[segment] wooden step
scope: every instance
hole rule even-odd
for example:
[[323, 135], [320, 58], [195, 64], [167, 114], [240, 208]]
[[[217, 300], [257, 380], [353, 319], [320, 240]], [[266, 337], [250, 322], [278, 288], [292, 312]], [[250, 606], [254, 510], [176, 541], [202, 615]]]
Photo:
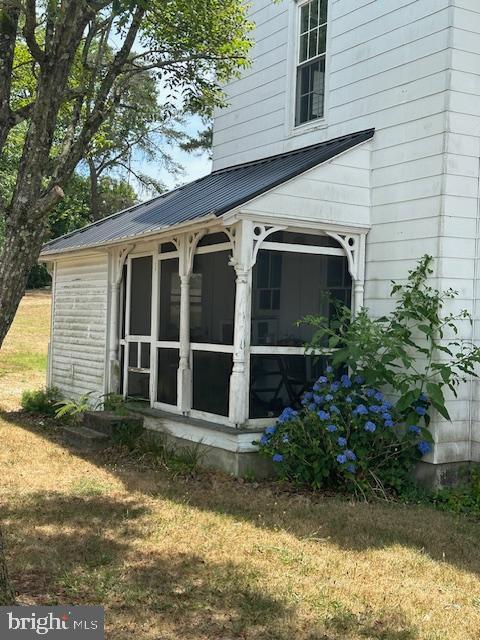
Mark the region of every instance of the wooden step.
[[68, 426], [64, 428], [63, 433], [65, 441], [70, 445], [76, 448], [87, 451], [97, 451], [105, 448], [110, 444], [110, 439], [108, 435], [84, 426]]
[[133, 428], [143, 427], [143, 417], [125, 415], [127, 416], [121, 416], [112, 412], [102, 411], [87, 411], [84, 413], [83, 420], [84, 426], [90, 429], [104, 434], [110, 437], [114, 434], [115, 430], [121, 425], [125, 427], [131, 426]]

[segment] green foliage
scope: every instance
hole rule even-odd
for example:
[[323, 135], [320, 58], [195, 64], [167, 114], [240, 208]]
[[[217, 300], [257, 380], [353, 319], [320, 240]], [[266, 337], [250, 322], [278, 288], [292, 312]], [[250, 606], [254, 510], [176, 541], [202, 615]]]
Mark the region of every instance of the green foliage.
[[99, 405], [99, 401], [98, 401], [92, 405], [92, 397], [95, 392], [91, 391], [83, 395], [78, 399], [64, 399], [56, 403], [56, 408], [55, 415], [57, 419], [67, 418], [68, 419], [76, 419], [82, 415], [86, 410], [94, 410]]
[[263, 455], [272, 459], [277, 465], [280, 476], [297, 484], [319, 489], [350, 491], [364, 496], [374, 493], [384, 496], [388, 492], [400, 493], [416, 461], [430, 450], [430, 435], [416, 410], [423, 410], [428, 404], [423, 398], [417, 399], [413, 408], [416, 418], [414, 422], [405, 423], [405, 412], [399, 412], [383, 395], [378, 389], [367, 386], [363, 377], [357, 375], [352, 378], [344, 373], [339, 380], [334, 380], [333, 369], [329, 367], [326, 375], [319, 378], [312, 390], [304, 395], [301, 410], [286, 409], [278, 419], [276, 425], [268, 426], [260, 441], [260, 450]]
[[35, 289], [42, 288], [48, 286], [51, 282], [51, 278], [44, 264], [37, 264], [30, 272], [27, 282], [27, 289]]
[[128, 415], [125, 398], [121, 395], [113, 393], [109, 393], [102, 396], [104, 410], [112, 412], [119, 416], [123, 416]]
[[130, 451], [134, 450], [140, 437], [141, 437], [144, 431], [142, 424], [137, 421], [134, 421], [120, 418], [113, 430], [112, 438], [114, 443], [119, 446], [124, 447]]
[[21, 406], [23, 410], [29, 413], [46, 415], [47, 416], [54, 416], [56, 413], [56, 407], [61, 398], [61, 393], [57, 388], [53, 387], [39, 390], [27, 390], [22, 393]]
[[174, 475], [193, 475], [197, 472], [200, 465], [203, 454], [198, 443], [181, 447], [168, 443], [166, 439], [160, 435], [146, 432], [137, 442], [134, 451], [141, 459], [155, 466], [161, 466], [165, 468]]
[[[480, 361], [480, 349], [470, 342], [458, 339], [458, 323], [471, 320], [467, 310], [449, 314], [444, 307], [458, 295], [450, 289], [442, 293], [429, 285], [428, 278], [433, 274], [431, 257], [424, 256], [409, 274], [405, 284], [392, 283], [392, 295], [398, 300], [389, 316], [374, 319], [365, 308], [355, 315], [343, 305], [335, 303], [337, 313], [333, 320], [321, 317], [310, 317], [305, 320], [317, 329], [306, 351], [314, 355], [330, 348], [332, 366], [327, 369], [328, 377], [321, 376], [311, 391], [304, 395], [301, 410], [286, 409], [275, 425], [266, 429], [260, 442], [260, 451], [277, 463], [281, 476], [315, 488], [339, 488], [356, 491], [363, 494], [390, 491], [400, 494], [409, 483], [409, 474], [415, 462], [430, 451], [432, 439], [428, 429], [431, 408], [449, 420], [444, 393], [445, 387], [456, 395], [459, 383], [477, 375], [475, 368]], [[345, 374], [338, 380], [333, 380], [333, 370], [349, 371], [351, 376]], [[390, 395], [392, 402], [385, 399], [384, 392]]]
[[[447, 387], [456, 397], [458, 385], [469, 378], [477, 376], [475, 368], [480, 361], [480, 348], [469, 341], [458, 339], [458, 323], [463, 322], [472, 322], [470, 314], [465, 310], [455, 313], [445, 313], [445, 306], [459, 294], [451, 289], [441, 292], [428, 284], [428, 277], [432, 275], [432, 257], [426, 255], [419, 262], [416, 268], [410, 272], [406, 284], [392, 283], [392, 294], [397, 300], [394, 310], [386, 316], [373, 319], [366, 308], [354, 316], [348, 308], [338, 304], [336, 318], [332, 321], [322, 317], [309, 317], [304, 320], [314, 326], [316, 332], [306, 351], [313, 352], [326, 346], [335, 350], [332, 360], [333, 366], [346, 366], [353, 372], [364, 376], [368, 384], [381, 388], [389, 388], [399, 397], [396, 403], [397, 411], [405, 412], [423, 392], [427, 394], [432, 407], [449, 420], [444, 391]], [[409, 423], [415, 416], [410, 413], [406, 418]]]
[[475, 517], [480, 517], [480, 470], [479, 466], [474, 466], [469, 472], [465, 481], [454, 487], [441, 489], [430, 497], [430, 500], [436, 508], [443, 510]]

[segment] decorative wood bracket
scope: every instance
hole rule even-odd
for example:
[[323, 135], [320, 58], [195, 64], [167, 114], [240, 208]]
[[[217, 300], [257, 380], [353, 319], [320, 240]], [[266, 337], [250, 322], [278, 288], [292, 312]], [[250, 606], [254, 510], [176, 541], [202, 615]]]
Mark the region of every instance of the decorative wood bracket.
[[180, 259], [180, 276], [188, 277], [191, 275], [193, 268], [193, 262], [196, 249], [203, 236], [207, 234], [207, 230], [205, 229], [195, 232], [194, 232], [174, 237], [172, 241], [175, 245], [181, 257], [183, 251], [184, 260]]
[[117, 261], [116, 277], [114, 283], [115, 286], [119, 286], [121, 282], [123, 273], [123, 267], [128, 256], [131, 251], [135, 248], [135, 244], [131, 244], [121, 250], [118, 256]]
[[349, 272], [353, 280], [357, 280], [360, 279], [359, 249], [360, 235], [342, 234], [326, 231], [327, 235], [337, 241], [345, 251], [348, 263]]

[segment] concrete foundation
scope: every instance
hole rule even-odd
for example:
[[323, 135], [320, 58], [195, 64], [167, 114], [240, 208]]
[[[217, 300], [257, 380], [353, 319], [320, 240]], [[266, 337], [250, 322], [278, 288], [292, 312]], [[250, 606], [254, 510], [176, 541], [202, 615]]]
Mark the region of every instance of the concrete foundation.
[[414, 476], [416, 481], [428, 489], [435, 490], [447, 487], [451, 487], [460, 484], [468, 479], [468, 473], [471, 467], [471, 463], [467, 462], [457, 462], [438, 464], [433, 464], [420, 461], [415, 468]]

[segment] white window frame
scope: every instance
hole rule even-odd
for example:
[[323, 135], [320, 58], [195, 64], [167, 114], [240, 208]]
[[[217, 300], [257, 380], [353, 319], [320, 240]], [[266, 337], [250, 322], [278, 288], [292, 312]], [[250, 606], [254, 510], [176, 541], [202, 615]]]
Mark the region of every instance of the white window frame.
[[327, 120], [329, 107], [329, 75], [331, 42], [331, 0], [327, 0], [327, 24], [325, 62], [324, 95], [324, 103], [323, 116], [300, 124], [296, 125], [297, 109], [297, 71], [300, 64], [299, 60], [300, 46], [300, 19], [302, 6], [307, 4], [312, 0], [293, 0], [290, 5], [289, 15], [288, 52], [288, 66], [286, 96], [286, 137], [301, 135], [313, 130], [324, 129], [328, 126]]

